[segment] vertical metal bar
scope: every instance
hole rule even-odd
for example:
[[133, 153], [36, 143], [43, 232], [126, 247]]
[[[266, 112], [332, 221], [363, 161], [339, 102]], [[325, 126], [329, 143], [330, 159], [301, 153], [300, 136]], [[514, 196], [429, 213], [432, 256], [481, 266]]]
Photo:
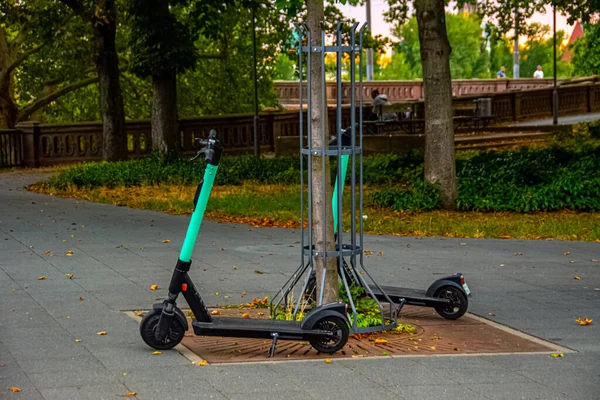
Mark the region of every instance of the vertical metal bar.
[[253, 120], [254, 138], [254, 155], [259, 158], [260, 155], [260, 147], [258, 130], [259, 128], [259, 117], [258, 88], [258, 83], [257, 66], [256, 23], [256, 3], [254, 0], [252, 3], [252, 21], [253, 53], [253, 69], [254, 91], [254, 116]]
[[[321, 78], [322, 94], [320, 108], [321, 106], [321, 125], [322, 129], [321, 136], [321, 142], [322, 180], [323, 190], [326, 191], [326, 174], [330, 172], [325, 170], [326, 164], [325, 152], [326, 122], [328, 115], [328, 111], [326, 99], [326, 81], [324, 64], [325, 66], [325, 28], [322, 22], [321, 29]], [[326, 273], [327, 257], [326, 253], [327, 249], [327, 226], [326, 199], [320, 199], [323, 205], [322, 210], [321, 220], [323, 236], [323, 267], [321, 279], [321, 288], [319, 292], [319, 300], [318, 305], [322, 305], [323, 297], [323, 290], [325, 282]]]
[[[351, 32], [350, 70], [351, 107], [350, 114], [351, 129], [350, 131], [351, 137], [351, 155], [352, 159], [351, 180], [351, 241], [352, 249], [354, 250], [356, 246], [356, 173], [355, 169], [356, 155], [356, 140], [355, 136], [356, 132], [355, 126], [356, 120], [356, 109], [355, 105], [356, 85], [355, 78], [356, 66], [355, 64], [356, 52], [355, 48], [356, 44], [356, 29], [358, 25], [356, 22], [352, 27]], [[352, 268], [354, 268], [356, 263], [356, 254], [352, 252], [351, 261]]]
[[298, 25], [295, 25], [298, 36], [299, 72], [299, 105], [300, 103], [299, 112], [299, 138], [300, 142], [299, 144], [300, 152], [299, 150], [300, 164], [300, 222], [301, 244], [301, 265], [304, 265], [304, 238], [305, 234], [304, 229], [304, 199], [303, 188], [304, 184], [303, 177], [303, 163], [304, 155], [302, 154], [303, 144], [303, 88], [302, 90], [303, 82], [302, 69], [303, 65], [302, 60], [302, 47], [303, 33]]
[[557, 48], [556, 25], [556, 6], [553, 1], [553, 124], [556, 125], [558, 124], [559, 107], [559, 100], [557, 88]]
[[359, 158], [360, 162], [359, 169], [359, 206], [360, 210], [359, 217], [360, 220], [359, 225], [360, 255], [360, 264], [363, 265], [364, 259], [363, 219], [364, 212], [363, 205], [363, 95], [362, 91], [363, 85], [363, 50], [363, 38], [364, 30], [369, 26], [365, 24], [360, 31], [359, 44], [360, 42], [359, 71], [359, 86], [361, 90], [359, 101], [359, 146], [361, 154]]
[[312, 78], [311, 74], [312, 46], [312, 36], [310, 31], [306, 25], [307, 35], [307, 46], [308, 50], [307, 55], [307, 142], [309, 150], [307, 160], [308, 180], [307, 184], [308, 188], [307, 198], [308, 202], [308, 247], [309, 251], [308, 256], [308, 262], [313, 265], [312, 253], [314, 244], [313, 243], [313, 217], [312, 213], [313, 209], [312, 186], [312, 161], [313, 155], [312, 140], [312, 103], [311, 88]]
[[[336, 82], [337, 86], [336, 107], [336, 130], [335, 134], [337, 137], [337, 180], [340, 184], [336, 201], [338, 205], [337, 210], [337, 245], [336, 247], [339, 252], [343, 251], [343, 220], [343, 206], [342, 202], [343, 196], [343, 181], [346, 177], [342, 175], [342, 160], [341, 155], [343, 138], [341, 137], [342, 131], [342, 57], [343, 53], [342, 46], [342, 23], [337, 23], [337, 37]], [[340, 252], [337, 258], [338, 264], [338, 270], [343, 276], [343, 257]]]

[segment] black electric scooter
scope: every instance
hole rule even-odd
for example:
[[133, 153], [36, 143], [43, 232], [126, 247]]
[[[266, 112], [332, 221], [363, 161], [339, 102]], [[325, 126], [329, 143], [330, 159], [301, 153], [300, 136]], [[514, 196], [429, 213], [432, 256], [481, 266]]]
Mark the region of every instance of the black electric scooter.
[[193, 159], [204, 153], [207, 164], [203, 180], [198, 186], [194, 200], [194, 208], [182, 249], [171, 279], [168, 296], [163, 303], [154, 304], [152, 310], [143, 319], [140, 326], [140, 332], [144, 342], [153, 348], [163, 350], [172, 348], [181, 342], [188, 327], [187, 319], [176, 303], [179, 294], [183, 294], [195, 317], [191, 324], [195, 334], [201, 336], [216, 336], [272, 339], [272, 345], [269, 351], [269, 356], [273, 357], [277, 340], [307, 340], [318, 351], [324, 353], [335, 353], [346, 344], [349, 334], [347, 314], [347, 305], [341, 302], [328, 304], [312, 309], [301, 322], [289, 321], [250, 319], [211, 316], [200, 295], [188, 274], [191, 264], [191, 257], [217, 171], [219, 162], [223, 149], [216, 137], [216, 131], [211, 130], [208, 140], [199, 140], [204, 147]]
[[[388, 301], [387, 298], [391, 299], [395, 304], [433, 307], [440, 316], [446, 319], [455, 320], [463, 316], [468, 308], [468, 298], [470, 291], [462, 273], [455, 274], [446, 276], [435, 281], [426, 290], [388, 286], [380, 286], [381, 290], [375, 285], [368, 285], [371, 291], [379, 301]], [[342, 271], [338, 266], [338, 274], [344, 274], [349, 284], [360, 286], [362, 280], [355, 278], [352, 267], [342, 258]], [[339, 183], [336, 178], [333, 198], [335, 199], [338, 188], [343, 191], [344, 182], [348, 166], [349, 155], [342, 155], [340, 159], [343, 179]], [[351, 127], [341, 131], [342, 146], [351, 146]], [[316, 276], [312, 273], [305, 293], [310, 296], [314, 291], [316, 283]], [[337, 217], [337, 202], [333, 201], [334, 219]], [[330, 146], [337, 144], [337, 136], [332, 136]], [[334, 227], [337, 228], [337, 222], [334, 221]], [[397, 310], [400, 312], [401, 307]]]

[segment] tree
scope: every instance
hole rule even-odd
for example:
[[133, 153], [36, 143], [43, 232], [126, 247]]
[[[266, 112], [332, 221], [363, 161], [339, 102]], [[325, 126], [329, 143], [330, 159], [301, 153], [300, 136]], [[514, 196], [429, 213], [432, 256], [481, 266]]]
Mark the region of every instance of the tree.
[[[447, 34], [452, 50], [450, 57], [450, 64], [451, 74], [454, 79], [488, 78], [490, 74], [489, 57], [486, 47], [486, 42], [483, 37], [482, 20], [480, 16], [473, 14], [468, 15], [447, 13], [446, 18]], [[394, 29], [394, 35], [401, 40], [396, 48], [397, 52], [404, 54], [413, 76], [422, 77], [418, 26], [416, 17], [412, 17], [406, 23], [398, 23]]]
[[99, 81], [101, 112], [103, 124], [103, 159], [111, 161], [125, 159], [127, 155], [127, 143], [124, 108], [120, 85], [119, 61], [116, 48], [116, 25], [117, 15], [116, 0], [92, 0], [83, 2], [82, 0], [59, 0], [69, 7], [91, 27], [94, 37], [94, 61]]
[[[532, 77], [538, 65], [542, 66], [546, 76], [553, 76], [554, 69], [553, 60], [553, 39], [550, 33], [551, 29], [550, 26], [537, 23], [532, 23], [529, 28], [529, 33], [527, 42], [521, 51], [522, 58], [521, 66], [522, 76], [527, 77]], [[571, 69], [569, 64], [561, 60], [562, 52], [558, 48], [557, 59], [557, 75], [561, 77], [567, 77], [571, 75]], [[565, 35], [564, 31], [557, 31], [557, 43], [561, 43]]]
[[73, 91], [93, 83], [98, 79], [89, 71], [88, 58], [82, 56], [82, 47], [78, 45], [73, 34], [81, 34], [81, 26], [71, 15], [68, 9], [51, 1], [40, 0], [35, 2], [4, 2], [0, 3], [0, 107], [0, 129], [13, 127], [16, 122], [25, 120], [51, 102]]
[[600, 23], [592, 24], [584, 24], [584, 31], [585, 35], [577, 40], [573, 45], [573, 53], [572, 64], [574, 68], [574, 73], [579, 76], [600, 75]]
[[440, 189], [442, 207], [446, 209], [455, 209], [457, 196], [452, 99], [452, 93], [450, 67], [450, 57], [451, 49], [446, 30], [446, 19], [444, 5], [444, 0], [415, 0], [415, 11], [419, 28], [420, 51], [423, 70], [424, 93], [425, 103], [425, 181], [430, 184], [438, 184]]
[[187, 28], [175, 15], [177, 3], [181, 3], [185, 6], [191, 6], [179, 0], [129, 0], [130, 19], [132, 23], [132, 33], [130, 39], [132, 50], [132, 70], [141, 78], [151, 77], [152, 81], [153, 95], [152, 117], [151, 126], [152, 148], [164, 155], [171, 151], [177, 151], [178, 128], [176, 75], [194, 66], [197, 58], [192, 36]]

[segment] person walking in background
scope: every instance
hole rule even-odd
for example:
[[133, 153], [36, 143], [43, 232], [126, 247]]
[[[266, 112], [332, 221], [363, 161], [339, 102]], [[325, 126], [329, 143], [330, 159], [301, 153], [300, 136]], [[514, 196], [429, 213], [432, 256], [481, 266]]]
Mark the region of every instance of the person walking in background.
[[503, 66], [501, 66], [499, 71], [497, 73], [497, 79], [505, 79], [506, 77], [505, 67]]
[[387, 95], [383, 94], [380, 94], [378, 90], [374, 90], [370, 93], [373, 99], [373, 107], [372, 112], [377, 116], [379, 120], [393, 120], [398, 118], [395, 113], [384, 110], [384, 106], [392, 106], [388, 99]]
[[537, 69], [534, 73], [533, 77], [536, 79], [542, 79], [544, 78], [544, 74], [542, 70], [542, 66], [538, 64]]

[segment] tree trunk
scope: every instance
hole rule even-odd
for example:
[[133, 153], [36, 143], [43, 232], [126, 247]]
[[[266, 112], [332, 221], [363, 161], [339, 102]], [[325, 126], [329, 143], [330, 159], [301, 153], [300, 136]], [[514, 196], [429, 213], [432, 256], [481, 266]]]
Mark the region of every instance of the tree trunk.
[[170, 152], [178, 150], [178, 136], [179, 130], [177, 112], [176, 79], [175, 74], [171, 74], [171, 76], [153, 77], [153, 102], [151, 128], [152, 140], [152, 148], [164, 155]]
[[425, 106], [425, 180], [428, 184], [440, 184], [442, 208], [455, 210], [457, 197], [455, 155], [452, 100], [452, 91], [449, 61], [451, 50], [447, 35], [445, 17], [444, 0], [415, 0], [415, 7], [418, 26], [423, 74]]
[[[44, 98], [50, 95], [56, 91], [57, 84], [45, 84], [39, 94], [37, 98]], [[43, 115], [45, 107], [41, 107], [35, 111], [26, 118], [31, 121], [43, 122]]]
[[4, 129], [13, 128], [17, 117], [17, 108], [14, 102], [12, 90], [12, 76], [8, 70], [13, 61], [4, 30], [5, 29], [0, 25], [0, 129]]
[[100, 0], [98, 6], [100, 15], [93, 18], [95, 46], [95, 58], [96, 68], [99, 80], [100, 100], [100, 106], [103, 125], [103, 160], [112, 161], [121, 160], [127, 158], [127, 141], [123, 100], [120, 88], [118, 58], [116, 47], [116, 11], [115, 0]]
[[13, 128], [16, 122], [17, 114], [17, 108], [13, 100], [12, 96], [12, 92], [10, 88], [10, 78], [2, 78], [2, 74], [0, 72], [0, 129], [9, 129]]
[[[335, 249], [335, 243], [333, 229], [333, 220], [331, 199], [333, 191], [331, 185], [330, 166], [329, 159], [325, 157], [325, 170], [322, 169], [322, 157], [312, 156], [312, 172], [313, 220], [315, 249], [320, 252], [327, 250], [331, 251]], [[323, 95], [321, 58], [319, 53], [314, 53], [309, 66], [312, 77], [312, 83], [309, 89], [312, 109], [309, 111], [312, 123], [310, 138], [313, 148], [323, 148], [322, 138], [323, 136], [322, 127], [328, 128], [326, 108], [322, 110], [321, 105], [327, 103]], [[323, 303], [336, 302], [339, 296], [338, 286], [337, 259], [329, 257], [325, 263], [323, 258], [318, 257], [314, 259], [317, 282], [317, 298], [320, 297], [321, 282], [325, 273], [325, 284], [323, 288]], [[307, 24], [311, 34], [311, 46], [321, 46], [321, 24], [324, 18], [324, 7], [323, 0], [307, 0]], [[329, 138], [326, 131], [324, 137]]]

